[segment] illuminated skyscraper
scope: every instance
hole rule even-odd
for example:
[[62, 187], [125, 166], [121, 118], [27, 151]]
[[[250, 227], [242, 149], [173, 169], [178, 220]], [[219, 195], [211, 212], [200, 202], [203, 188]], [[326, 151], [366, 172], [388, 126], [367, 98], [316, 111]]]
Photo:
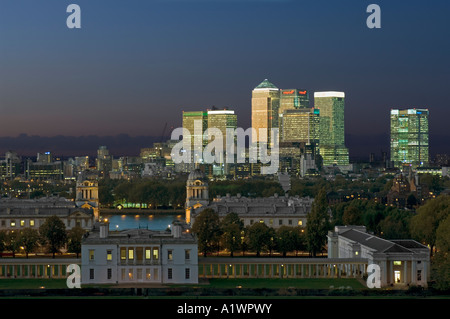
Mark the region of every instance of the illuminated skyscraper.
[[415, 167], [428, 165], [429, 159], [429, 136], [428, 119], [429, 113], [428, 109], [405, 109], [401, 110], [397, 109], [392, 109], [390, 113], [391, 139], [390, 138], [391, 159], [395, 167], [400, 167], [403, 165], [411, 165]]
[[324, 166], [336, 164], [337, 165], [349, 165], [349, 155], [348, 150], [345, 146], [344, 114], [345, 98], [344, 92], [330, 92], [314, 92], [314, 107], [320, 109], [320, 119], [319, 134], [320, 144], [319, 146]]
[[192, 171], [196, 163], [201, 162], [201, 153], [199, 154], [198, 152], [202, 152], [203, 146], [208, 142], [203, 139], [203, 134], [207, 128], [208, 124], [207, 117], [207, 112], [203, 111], [183, 111], [183, 115], [182, 120], [183, 128], [189, 130], [190, 136], [190, 140], [183, 135], [183, 148], [191, 150], [191, 159], [186, 168], [188, 171]]
[[309, 109], [309, 93], [307, 90], [293, 89], [281, 89], [280, 92], [280, 101], [279, 114], [282, 114], [285, 110], [302, 109]]
[[[257, 143], [255, 142], [271, 143], [270, 138], [270, 133], [272, 128], [278, 128], [278, 116], [280, 101], [280, 90], [273, 84], [266, 79], [252, 90], [252, 128], [256, 130], [257, 136], [252, 136], [252, 142]], [[259, 134], [259, 129], [267, 129], [267, 134]]]
[[[223, 139], [222, 154], [219, 154], [219, 163], [214, 164], [212, 167], [214, 175], [218, 175], [227, 174], [229, 170], [229, 166], [226, 162], [227, 143], [232, 143], [234, 148], [234, 141], [226, 141], [226, 130], [231, 129], [235, 130], [237, 127], [237, 117], [234, 110], [225, 109], [221, 110], [213, 109], [211, 110], [207, 110], [207, 125], [208, 129], [213, 128], [220, 130]], [[214, 139], [210, 132], [208, 142]]]
[[319, 140], [319, 109], [299, 108], [301, 109], [289, 109], [280, 114], [280, 142], [297, 142], [307, 144], [313, 143], [318, 144]]

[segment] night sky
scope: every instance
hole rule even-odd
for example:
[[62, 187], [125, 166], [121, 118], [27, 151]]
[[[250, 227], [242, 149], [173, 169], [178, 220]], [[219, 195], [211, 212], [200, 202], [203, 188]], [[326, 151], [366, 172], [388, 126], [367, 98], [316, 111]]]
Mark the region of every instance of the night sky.
[[[266, 78], [281, 88], [304, 88], [313, 91], [333, 90], [346, 92], [346, 134], [353, 137], [378, 140], [372, 144], [388, 149], [388, 141], [379, 138], [389, 133], [389, 112], [391, 108], [424, 107], [430, 110], [430, 143], [435, 152], [450, 152], [449, 112], [450, 102], [450, 1], [419, 1], [343, 0], [337, 1], [265, 0], [88, 0], [0, 0], [0, 137], [12, 137], [24, 134], [50, 137], [60, 135], [74, 136], [127, 134], [131, 136], [160, 135], [166, 122], [173, 127], [181, 127], [181, 111], [226, 106], [235, 110], [238, 116], [238, 126], [246, 128], [251, 125], [251, 90]], [[74, 2], [81, 7], [81, 29], [68, 29], [66, 25], [66, 7]], [[381, 7], [381, 29], [368, 29], [366, 7], [374, 2]]]

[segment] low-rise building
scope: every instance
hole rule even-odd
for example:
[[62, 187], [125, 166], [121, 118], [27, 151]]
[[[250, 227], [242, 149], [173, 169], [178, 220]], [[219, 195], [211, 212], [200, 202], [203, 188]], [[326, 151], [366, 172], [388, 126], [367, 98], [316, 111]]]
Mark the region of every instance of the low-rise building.
[[430, 274], [430, 252], [429, 248], [411, 239], [395, 240], [389, 240], [383, 239], [367, 232], [365, 226], [336, 226], [334, 230], [328, 233], [328, 258], [363, 259], [367, 260], [368, 265], [374, 264], [380, 266], [381, 283], [381, 287], [394, 286], [400, 287], [405, 286], [414, 285], [426, 287]]
[[155, 231], [144, 229], [133, 229], [116, 232], [109, 232], [109, 222], [102, 221], [96, 224], [90, 232], [86, 234], [82, 241], [82, 250], [81, 254], [82, 284], [134, 284], [139, 283], [152, 284], [171, 283], [175, 284], [184, 283], [198, 283], [198, 255], [197, 240], [183, 224], [176, 222], [172, 223], [170, 231]]
[[94, 221], [94, 215], [92, 210], [76, 206], [74, 202], [65, 198], [59, 197], [44, 197], [37, 199], [2, 198], [0, 201], [0, 230], [12, 231], [22, 229], [28, 227], [38, 229], [45, 221], [48, 217], [55, 216], [59, 217], [65, 225], [67, 231], [78, 225], [86, 230], [92, 229]]

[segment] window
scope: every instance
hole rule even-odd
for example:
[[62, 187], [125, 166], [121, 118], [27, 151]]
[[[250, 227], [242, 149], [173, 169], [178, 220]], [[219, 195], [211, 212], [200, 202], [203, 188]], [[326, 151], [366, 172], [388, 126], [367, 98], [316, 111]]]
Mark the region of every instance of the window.
[[250, 221], [250, 225], [253, 225], [254, 221], [252, 218]]
[[120, 252], [120, 259], [122, 260], [126, 260], [126, 249], [125, 247], [121, 247]]
[[357, 251], [355, 251], [355, 255], [358, 256], [359, 254], [359, 252]]
[[172, 279], [173, 273], [172, 268], [168, 268], [168, 279]]
[[128, 276], [129, 280], [133, 280], [133, 269], [130, 268], [129, 271]]
[[168, 252], [168, 259], [169, 261], [173, 260], [173, 251], [171, 250], [166, 251]]
[[421, 281], [422, 279], [422, 271], [421, 270], [417, 270], [417, 281]]
[[279, 219], [279, 225], [283, 225], [283, 220], [281, 219]]
[[128, 251], [128, 260], [133, 260], [134, 258], [134, 250], [133, 248], [129, 248]]
[[191, 250], [187, 249], [185, 251], [185, 260], [190, 260], [190, 251]]
[[1, 226], [3, 226], [3, 228], [6, 224], [5, 220], [2, 220], [1, 222]]
[[94, 250], [90, 249], [92, 250], [89, 250], [89, 259], [90, 261], [94, 260]]
[[111, 261], [112, 259], [112, 250], [107, 250], [107, 261]]
[[288, 225], [292, 225], [292, 220], [290, 218], [288, 221]]
[[298, 226], [302, 226], [303, 225], [302, 220], [298, 220]]
[[35, 225], [35, 221], [34, 220], [30, 220], [29, 223], [30, 227], [34, 227]]
[[113, 269], [109, 268], [107, 270], [107, 279], [111, 279], [112, 277], [112, 270]]
[[396, 265], [400, 265], [403, 263], [400, 261], [394, 261], [393, 264]]
[[90, 269], [90, 275], [89, 276], [90, 280], [93, 280], [94, 278], [94, 269]]
[[154, 248], [153, 251], [153, 258], [154, 260], [158, 260], [159, 258], [159, 250], [158, 248]]
[[25, 226], [25, 220], [21, 220], [20, 223], [21, 228], [22, 227]]
[[136, 257], [137, 261], [142, 262], [143, 260], [143, 247], [136, 247]]
[[151, 270], [152, 269], [148, 268], [146, 270], [146, 278], [147, 280], [151, 280]]
[[157, 280], [158, 280], [159, 274], [158, 270], [156, 267], [154, 270], [154, 279]]
[[186, 268], [185, 271], [185, 279], [190, 279], [190, 268]]
[[13, 219], [10, 223], [11, 228], [12, 227], [15, 227], [16, 225], [15, 219], [14, 221]]
[[137, 269], [137, 280], [142, 280], [142, 269], [138, 268], [140, 269]]
[[273, 225], [273, 219], [270, 219], [269, 222], [270, 225]]
[[145, 258], [146, 260], [150, 260], [151, 258], [151, 248], [145, 248]]
[[125, 280], [126, 275], [126, 271], [123, 267], [123, 269], [121, 269], [121, 280]]

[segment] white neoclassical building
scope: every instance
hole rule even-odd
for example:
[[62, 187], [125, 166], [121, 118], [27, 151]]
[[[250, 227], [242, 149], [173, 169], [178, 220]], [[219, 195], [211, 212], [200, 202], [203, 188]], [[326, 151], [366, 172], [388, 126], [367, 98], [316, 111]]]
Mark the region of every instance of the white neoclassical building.
[[198, 251], [196, 239], [182, 223], [174, 222], [171, 226], [171, 231], [153, 231], [145, 229], [133, 229], [116, 232], [109, 232], [109, 222], [100, 222], [83, 238], [81, 257], [82, 284], [144, 284], [171, 283], [175, 284], [184, 283], [198, 283]]
[[365, 226], [336, 226], [334, 230], [328, 233], [328, 258], [342, 258], [358, 260], [367, 260], [367, 265], [374, 264], [380, 266], [381, 278], [381, 287], [394, 286], [399, 288], [414, 285], [426, 287], [430, 276], [430, 252], [429, 248], [411, 239], [393, 240], [389, 240], [383, 239], [367, 232]]

